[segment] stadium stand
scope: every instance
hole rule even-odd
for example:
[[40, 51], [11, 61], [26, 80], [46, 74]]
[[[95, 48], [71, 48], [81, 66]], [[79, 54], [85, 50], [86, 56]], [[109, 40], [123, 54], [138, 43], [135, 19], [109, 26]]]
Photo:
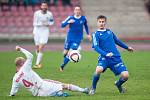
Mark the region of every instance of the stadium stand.
[[[49, 10], [53, 13], [55, 22], [55, 25], [51, 26], [50, 29], [50, 38], [64, 38], [67, 28], [64, 29], [60, 28], [60, 24], [62, 20], [63, 20], [69, 15], [73, 14], [73, 7], [78, 4], [80, 4], [81, 5], [85, 15], [87, 16], [88, 22], [90, 26], [90, 32], [92, 32], [96, 30], [96, 18], [99, 14], [103, 14], [107, 16], [108, 18], [108, 27], [109, 27], [120, 37], [128, 40], [133, 39], [141, 40], [145, 39], [150, 40], [150, 30], [149, 25], [150, 27], [150, 21], [148, 15], [146, 12], [144, 5], [144, 0], [114, 0], [116, 1], [110, 0], [71, 0], [71, 6], [63, 6], [62, 0], [58, 0], [57, 2], [57, 6], [51, 5], [50, 4]], [[20, 5], [18, 9], [18, 7], [13, 5], [11, 6], [11, 10], [6, 10], [4, 11], [0, 10], [0, 38], [21, 38], [33, 38], [32, 35], [32, 31], [33, 25], [32, 27], [33, 17], [33, 13], [34, 11], [39, 9], [39, 4], [34, 6], [30, 5], [25, 7], [24, 5]], [[10, 8], [5, 6], [4, 4], [4, 8]]]
[[[31, 5], [24, 7], [24, 5], [20, 5], [18, 9], [17, 6], [12, 5], [10, 10], [0, 10], [0, 38], [18, 38], [32, 38], [33, 22], [33, 15], [34, 11], [39, 9], [39, 3], [38, 5], [32, 6]], [[52, 26], [50, 26], [50, 37], [63, 37], [65, 35], [66, 31], [67, 28], [63, 29], [60, 26], [61, 22], [69, 15], [73, 14], [73, 7], [77, 4], [79, 4], [79, 1], [77, 0], [71, 0], [71, 6], [63, 6], [62, 1], [63, 0], [58, 0], [57, 2], [57, 6], [51, 5], [50, 5], [49, 9], [53, 14], [55, 22], [56, 23]], [[10, 36], [11, 34], [11, 37]]]
[[147, 13], [144, 6], [144, 0], [93, 0], [81, 0], [81, 2], [80, 2], [89, 22], [90, 27], [91, 31], [94, 31], [96, 28], [96, 17], [101, 14], [103, 14], [107, 16], [108, 18], [108, 27], [109, 27], [115, 32], [116, 32], [119, 37], [122, 38], [129, 40], [132, 39], [142, 40], [145, 39], [150, 40], [150, 30], [149, 25], [150, 27], [150, 20], [148, 15], [147, 17]]

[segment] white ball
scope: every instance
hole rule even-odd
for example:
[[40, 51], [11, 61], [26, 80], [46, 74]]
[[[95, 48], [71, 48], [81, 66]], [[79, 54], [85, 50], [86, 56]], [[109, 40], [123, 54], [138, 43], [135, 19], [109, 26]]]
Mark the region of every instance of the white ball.
[[75, 63], [79, 62], [79, 61], [81, 58], [80, 52], [77, 50], [71, 50], [69, 53], [69, 58], [71, 62], [75, 62]]

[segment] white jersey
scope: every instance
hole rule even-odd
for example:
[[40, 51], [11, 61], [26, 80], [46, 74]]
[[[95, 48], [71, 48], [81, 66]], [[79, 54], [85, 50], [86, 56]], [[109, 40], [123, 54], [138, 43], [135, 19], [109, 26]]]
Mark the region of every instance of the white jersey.
[[34, 41], [36, 45], [42, 44], [46, 44], [48, 42], [49, 32], [49, 25], [53, 25], [54, 23], [54, 21], [52, 13], [49, 11], [47, 11], [45, 15], [44, 13], [43, 15], [42, 10], [39, 10], [35, 12], [34, 14], [33, 25], [34, 27], [33, 31], [34, 37]]
[[21, 51], [26, 55], [27, 59], [26, 61], [19, 71], [14, 75], [13, 80], [12, 86], [11, 90], [10, 95], [15, 95], [17, 92], [19, 88], [19, 87], [23, 86], [24, 87], [28, 90], [34, 95], [32, 96], [52, 96], [53, 93], [57, 92], [62, 90], [62, 84], [58, 83], [51, 82], [43, 80], [40, 76], [33, 71], [31, 67], [32, 66], [32, 62], [33, 56], [31, 53], [26, 50], [22, 48], [21, 47]]
[[45, 33], [49, 33], [49, 29], [48, 25], [53, 25], [54, 23], [54, 21], [52, 13], [49, 11], [48, 11], [44, 14], [43, 15], [42, 10], [39, 10], [34, 13], [33, 24], [34, 27], [33, 34], [38, 34], [39, 33], [40, 34]]

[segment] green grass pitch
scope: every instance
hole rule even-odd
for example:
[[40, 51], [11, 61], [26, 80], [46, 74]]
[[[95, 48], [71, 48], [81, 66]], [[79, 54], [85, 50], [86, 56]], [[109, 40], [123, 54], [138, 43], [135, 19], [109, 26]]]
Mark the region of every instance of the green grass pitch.
[[[125, 52], [121, 52], [122, 58], [129, 71], [130, 75], [129, 79], [124, 85], [125, 88], [126, 86], [127, 92], [124, 94], [120, 94], [114, 85], [114, 81], [119, 77], [115, 77], [112, 72], [108, 69], [106, 72], [101, 75], [101, 78], [97, 86], [97, 90], [95, 95], [91, 96], [86, 95], [81, 93], [73, 92], [69, 92], [71, 96], [69, 97], [33, 97], [27, 90], [23, 89], [20, 90], [15, 97], [8, 97], [11, 87], [12, 78], [15, 72], [14, 59], [18, 56], [23, 56], [23, 54], [13, 51], [11, 52], [0, 52], [0, 100], [53, 100], [150, 100], [150, 52], [146, 51], [139, 51], [132, 53]], [[92, 75], [95, 69], [97, 62], [97, 57], [98, 57], [97, 53], [96, 53], [92, 51], [85, 52], [81, 52], [82, 58], [80, 62], [78, 63], [71, 63], [71, 62], [65, 67], [65, 71], [63, 72], [59, 72], [59, 66], [62, 60], [62, 53], [60, 52], [52, 52], [48, 51], [44, 53], [44, 57], [42, 63], [44, 68], [40, 69], [33, 69], [43, 78], [47, 78], [60, 81], [66, 83], [70, 83], [78, 85], [82, 87], [90, 87], [92, 79]], [[35, 62], [35, 57], [34, 60]]]

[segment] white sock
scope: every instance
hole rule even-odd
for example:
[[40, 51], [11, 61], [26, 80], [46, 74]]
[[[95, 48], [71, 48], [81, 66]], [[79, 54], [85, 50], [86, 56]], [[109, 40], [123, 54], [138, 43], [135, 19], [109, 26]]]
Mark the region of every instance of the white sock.
[[84, 89], [79, 87], [80, 86], [72, 85], [74, 84], [69, 84], [68, 89], [72, 91], [83, 92], [84, 92]]
[[39, 65], [41, 61], [43, 54], [40, 52], [37, 54], [36, 65]]

